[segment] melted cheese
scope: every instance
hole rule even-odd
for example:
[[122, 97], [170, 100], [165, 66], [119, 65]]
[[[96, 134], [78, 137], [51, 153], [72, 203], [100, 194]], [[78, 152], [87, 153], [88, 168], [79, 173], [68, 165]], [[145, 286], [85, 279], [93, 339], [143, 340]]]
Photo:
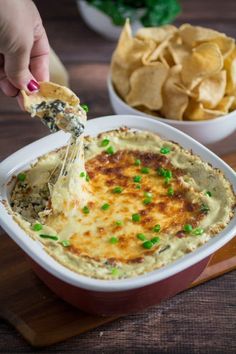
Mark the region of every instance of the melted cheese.
[[[89, 214], [84, 214], [77, 204], [77, 212], [72, 217], [66, 217], [64, 212], [59, 215], [51, 215], [47, 221], [47, 225], [54, 229], [61, 238], [70, 238], [74, 253], [96, 259], [106, 259], [110, 258], [124, 262], [134, 260], [141, 257], [146, 253], [154, 252], [159, 246], [153, 247], [151, 251], [141, 247], [142, 243], [137, 240], [137, 233], [144, 233], [147, 240], [158, 235], [152, 230], [156, 224], [161, 224], [161, 235], [169, 235], [181, 230], [182, 226], [187, 223], [195, 224], [197, 219], [201, 217], [198, 204], [192, 205], [189, 200], [188, 189], [182, 187], [176, 176], [170, 184], [166, 185], [163, 178], [157, 175], [156, 168], [161, 165], [156, 154], [152, 155], [152, 165], [148, 174], [142, 174], [140, 166], [135, 166], [134, 162], [138, 157], [144, 160], [147, 154], [141, 155], [135, 152], [125, 151], [115, 153], [113, 157], [103, 153], [88, 161], [86, 166], [90, 179], [90, 186], [93, 200], [87, 203]], [[131, 216], [137, 212], [140, 216], [140, 222], [133, 222]], [[175, 196], [168, 196], [168, 189], [171, 184], [175, 192]], [[142, 178], [141, 183], [135, 183], [132, 178], [139, 174]], [[115, 193], [114, 188], [118, 186], [122, 188], [122, 193]], [[118, 241], [115, 245], [110, 242], [112, 237], [116, 237]], [[147, 193], [151, 193], [152, 197], [149, 204], [145, 204], [148, 200]], [[101, 208], [106, 203], [110, 206], [106, 211]], [[121, 221], [123, 226], [117, 226], [115, 221]], [[137, 185], [141, 185], [141, 189], [136, 189]]]
[[[113, 277], [112, 271], [115, 266], [119, 270], [118, 277], [126, 278], [147, 272], [165, 265], [192, 251], [208, 240], [228, 223], [232, 215], [232, 209], [235, 199], [230, 186], [222, 174], [173, 143], [164, 141], [157, 136], [146, 132], [133, 132], [126, 129], [115, 132], [108, 132], [96, 138], [85, 138], [85, 166], [79, 164], [67, 174], [70, 178], [60, 182], [58, 193], [55, 197], [53, 211], [37, 217], [29, 218], [25, 211], [20, 213], [26, 220], [25, 224], [17, 218], [32, 236], [43, 242], [48, 252], [60, 262], [77, 272], [98, 278], [109, 279]], [[32, 185], [37, 186], [39, 196], [46, 182], [40, 184], [34, 171], [40, 168], [47, 176], [60, 159], [63, 152], [57, 151], [43, 158], [27, 173], [26, 184], [30, 187], [22, 190], [19, 185], [15, 188], [12, 199], [15, 203], [19, 200], [26, 201], [32, 190]], [[30, 230], [36, 219], [43, 223], [43, 234], [58, 235], [58, 241], [40, 238], [39, 233]], [[200, 227], [205, 229], [201, 235], [183, 233], [184, 224], [190, 224], [193, 228]], [[164, 178], [156, 172], [161, 167], [172, 172], [172, 179], [166, 184]], [[159, 237], [150, 249], [144, 247], [143, 241], [136, 237], [142, 233], [147, 241]], [[116, 153], [109, 155], [100, 142], [106, 137]], [[170, 153], [166, 155], [160, 154], [162, 146], [170, 148]], [[61, 242], [67, 239], [70, 243], [69, 247], [63, 247]], [[209, 205], [208, 213], [201, 210], [201, 205]], [[86, 167], [90, 180], [79, 174], [85, 171]], [[133, 221], [132, 214], [139, 214], [140, 221]], [[141, 182], [134, 182], [134, 176], [141, 176]], [[155, 232], [154, 227], [158, 223], [161, 228], [159, 232]], [[115, 187], [121, 187], [121, 193], [114, 193]], [[167, 190], [173, 187], [174, 195], [169, 195]], [[212, 191], [212, 197], [205, 195], [206, 190]], [[150, 203], [146, 204], [144, 200], [151, 196]], [[140, 167], [134, 163], [137, 159], [141, 161]], [[142, 173], [143, 166], [147, 168], [148, 173]], [[109, 205], [108, 209], [101, 208], [105, 203]], [[84, 192], [87, 197], [81, 202]], [[14, 210], [19, 213], [19, 205]], [[122, 225], [117, 225], [117, 221], [121, 221]], [[142, 187], [137, 190], [137, 184]]]
[[62, 165], [60, 174], [55, 184], [52, 188], [51, 198], [52, 208], [52, 212], [56, 215], [62, 212], [67, 215], [73, 215], [79, 207], [84, 206], [92, 197], [90, 189], [90, 185], [87, 183], [86, 178], [80, 178], [81, 173], [86, 175], [84, 157], [83, 134], [74, 141], [72, 145], [69, 145], [70, 149], [67, 148], [64, 159]]

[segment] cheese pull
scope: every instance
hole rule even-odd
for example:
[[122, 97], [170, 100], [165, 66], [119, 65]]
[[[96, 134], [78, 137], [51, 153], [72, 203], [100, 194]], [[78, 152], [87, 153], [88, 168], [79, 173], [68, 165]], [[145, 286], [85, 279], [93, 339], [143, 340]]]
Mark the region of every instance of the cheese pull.
[[89, 198], [89, 184], [79, 177], [81, 172], [85, 173], [83, 139], [84, 125], [86, 121], [86, 112], [80, 104], [79, 98], [68, 88], [51, 82], [40, 82], [40, 88], [38, 92], [29, 95], [26, 91], [22, 91], [25, 109], [30, 113], [32, 117], [36, 116], [40, 118], [43, 123], [48, 127], [51, 132], [62, 130], [72, 135], [68, 142], [66, 152], [63, 159], [59, 175], [56, 181], [52, 182], [51, 176], [49, 176], [48, 183], [50, 192], [52, 211], [54, 213], [64, 213], [67, 205], [74, 205], [75, 208], [79, 205], [83, 206]]

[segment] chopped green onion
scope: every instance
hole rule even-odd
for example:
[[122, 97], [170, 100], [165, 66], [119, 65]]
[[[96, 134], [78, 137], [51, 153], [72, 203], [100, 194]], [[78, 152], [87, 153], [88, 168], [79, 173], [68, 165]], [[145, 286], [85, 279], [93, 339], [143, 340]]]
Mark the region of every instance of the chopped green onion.
[[112, 268], [111, 270], [111, 274], [114, 276], [118, 276], [120, 273], [119, 269], [115, 268]]
[[111, 206], [107, 203], [104, 203], [101, 208], [103, 210], [108, 210], [110, 207]]
[[150, 168], [146, 167], [143, 167], [140, 169], [141, 173], [146, 174], [148, 174], [150, 172]]
[[212, 193], [210, 191], [206, 191], [205, 195], [209, 196], [210, 198], [212, 195]]
[[38, 235], [42, 238], [56, 240], [54, 241], [58, 240], [58, 237], [57, 236], [44, 234], [42, 234]]
[[118, 243], [119, 239], [118, 241], [118, 238], [114, 237], [111, 237], [109, 241], [111, 244], [115, 244]]
[[146, 238], [144, 234], [140, 233], [139, 232], [136, 236], [139, 240], [144, 241], [146, 240]]
[[122, 226], [123, 225], [123, 221], [118, 220], [114, 223], [118, 226]]
[[88, 174], [86, 172], [86, 178], [85, 178], [88, 183], [90, 180], [90, 178]]
[[204, 229], [202, 228], [196, 228], [192, 230], [192, 233], [195, 235], [202, 235], [204, 231]]
[[107, 154], [112, 155], [115, 153], [114, 148], [111, 146], [109, 146], [106, 150]]
[[136, 159], [134, 164], [137, 166], [140, 166], [141, 164], [141, 160], [140, 159]]
[[139, 184], [137, 184], [135, 188], [137, 189], [141, 189], [141, 185]]
[[114, 193], [118, 194], [122, 193], [123, 189], [122, 187], [118, 186], [116, 187], [111, 191]]
[[172, 177], [172, 171], [170, 170], [165, 170], [164, 168], [161, 167], [157, 168], [157, 170], [158, 175], [159, 175], [163, 177], [165, 177], [165, 184], [168, 184], [170, 181]]
[[43, 226], [39, 223], [35, 223], [33, 226], [33, 230], [35, 231], [39, 231], [42, 230]]
[[165, 183], [165, 184], [169, 184], [171, 179], [170, 177], [165, 177], [165, 181], [164, 179]]
[[147, 249], [151, 249], [153, 246], [153, 245], [152, 241], [148, 240], [149, 241], [145, 241], [142, 245], [143, 247]]
[[172, 171], [170, 170], [166, 170], [165, 173], [165, 177], [172, 178]]
[[168, 196], [173, 196], [174, 195], [174, 191], [173, 187], [169, 187], [167, 193]]
[[61, 244], [65, 247], [69, 247], [71, 244], [69, 240], [64, 240], [60, 242], [62, 243]]
[[81, 172], [80, 175], [80, 177], [85, 177], [86, 173], [85, 175], [85, 172]]
[[17, 179], [22, 182], [25, 181], [26, 177], [26, 174], [24, 173], [20, 173], [17, 175]]
[[110, 140], [108, 139], [103, 139], [101, 142], [101, 146], [104, 147], [108, 146], [110, 142]]
[[161, 176], [165, 176], [165, 169], [161, 167], [158, 167], [157, 170], [158, 175]]
[[132, 215], [132, 221], [137, 222], [138, 222], [142, 219], [141, 218], [140, 214], [136, 213]]
[[144, 196], [149, 197], [147, 198], [152, 198], [152, 196], [153, 196], [151, 192], [144, 192]]
[[89, 109], [87, 105], [85, 104], [81, 104], [81, 106], [86, 113], [90, 110]]
[[133, 180], [136, 184], [137, 183], [141, 182], [142, 178], [142, 176], [137, 176], [139, 175], [135, 176], [134, 175]]
[[202, 204], [200, 208], [200, 211], [204, 213], [206, 213], [210, 210], [208, 206], [209, 205], [204, 204]]
[[85, 214], [89, 214], [90, 211], [88, 207], [86, 206], [85, 206], [82, 208], [82, 212]]
[[161, 226], [158, 224], [156, 224], [153, 228], [152, 230], [155, 232], [159, 232], [161, 230]]
[[186, 224], [183, 226], [183, 230], [187, 233], [190, 233], [192, 230], [192, 225], [188, 224]]
[[159, 242], [160, 240], [160, 238], [159, 237], [155, 237], [151, 239], [152, 244], [155, 244]]
[[147, 205], [151, 203], [152, 202], [152, 198], [148, 197], [149, 198], [145, 198], [143, 201], [143, 204]]
[[170, 149], [169, 147], [163, 147], [160, 149], [160, 153], [163, 154], [169, 154], [171, 150]]

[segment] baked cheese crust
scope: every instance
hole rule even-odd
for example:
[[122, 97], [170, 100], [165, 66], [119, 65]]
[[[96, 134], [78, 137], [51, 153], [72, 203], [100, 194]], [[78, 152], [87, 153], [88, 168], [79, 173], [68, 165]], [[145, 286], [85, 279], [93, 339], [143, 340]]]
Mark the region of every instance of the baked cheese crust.
[[[58, 209], [53, 211], [48, 183], [55, 180], [65, 153], [65, 148], [50, 153], [40, 158], [32, 168], [25, 172], [25, 181], [17, 181], [11, 197], [11, 209], [16, 220], [26, 231], [29, 235], [43, 243], [47, 252], [61, 263], [74, 271], [94, 278], [107, 279], [134, 277], [164, 266], [193, 251], [220, 232], [230, 221], [235, 203], [235, 196], [230, 185], [221, 172], [213, 168], [198, 157], [183, 149], [176, 143], [165, 141], [155, 134], [123, 128], [119, 130], [104, 133], [95, 138], [85, 137], [85, 171], [80, 169], [75, 177], [75, 190], [80, 178], [83, 186], [87, 184], [86, 190], [89, 196], [82, 206], [76, 199], [64, 204]], [[35, 224], [39, 224], [41, 229], [35, 231]]]

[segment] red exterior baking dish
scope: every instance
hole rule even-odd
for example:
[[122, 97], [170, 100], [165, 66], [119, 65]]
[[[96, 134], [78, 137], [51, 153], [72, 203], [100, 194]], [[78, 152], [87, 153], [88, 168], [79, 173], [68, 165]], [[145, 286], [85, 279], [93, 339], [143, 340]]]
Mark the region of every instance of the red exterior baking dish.
[[[76, 273], [63, 266], [47, 254], [41, 243], [30, 238], [18, 225], [13, 219], [8, 210], [8, 200], [12, 185], [9, 181], [22, 170], [26, 168], [40, 156], [64, 145], [68, 139], [68, 135], [60, 132], [48, 136], [20, 150], [5, 160], [0, 165], [0, 224], [10, 236], [29, 257], [33, 269], [44, 283], [61, 298], [84, 311], [100, 315], [119, 315], [141, 310], [168, 298], [185, 289], [201, 274], [208, 262], [211, 255], [233, 238], [236, 232], [236, 217], [234, 216], [231, 221], [223, 231], [195, 251], [160, 269], [130, 279], [112, 280], [102, 280], [90, 278]], [[213, 166], [222, 170], [236, 191], [236, 173], [217, 156], [190, 137], [174, 128], [155, 120], [138, 116], [121, 115], [98, 118], [88, 121], [86, 134], [94, 135], [123, 126], [134, 129], [150, 131], [155, 133], [168, 140], [175, 141], [185, 148], [191, 150]]]
[[210, 258], [209, 256], [201, 261], [185, 270], [163, 280], [143, 287], [125, 291], [109, 292], [98, 292], [84, 289], [65, 283], [45, 270], [32, 260], [30, 260], [31, 266], [40, 279], [56, 294], [65, 301], [82, 310], [97, 315], [106, 316], [123, 315], [142, 310], [148, 307], [159, 303], [164, 300], [169, 298], [184, 290], [199, 276], [206, 266]]

